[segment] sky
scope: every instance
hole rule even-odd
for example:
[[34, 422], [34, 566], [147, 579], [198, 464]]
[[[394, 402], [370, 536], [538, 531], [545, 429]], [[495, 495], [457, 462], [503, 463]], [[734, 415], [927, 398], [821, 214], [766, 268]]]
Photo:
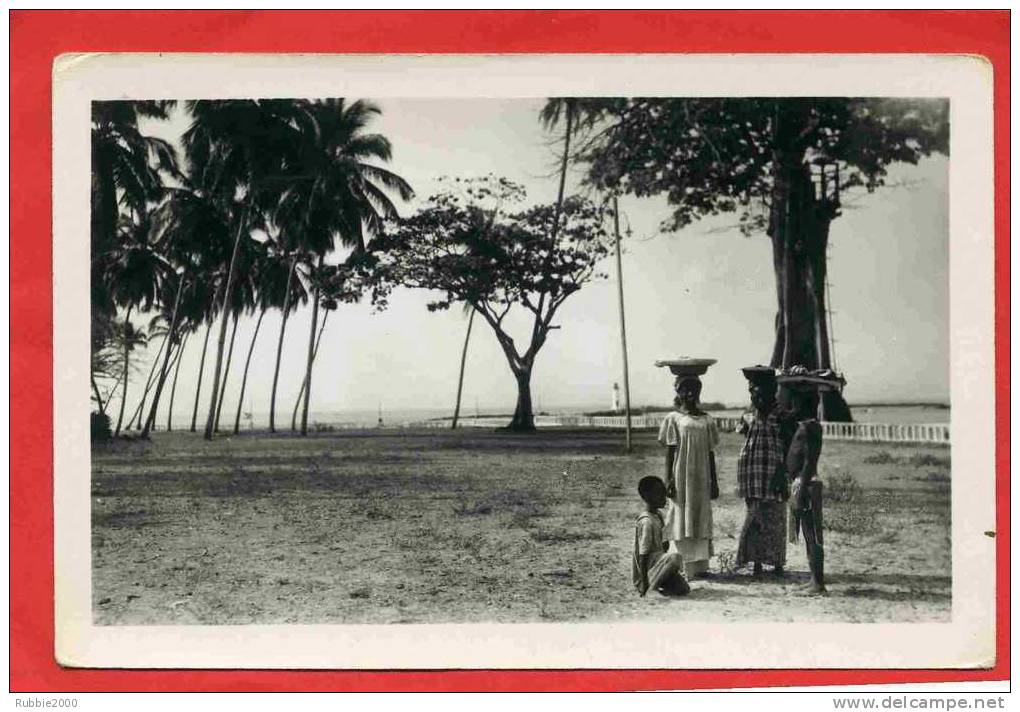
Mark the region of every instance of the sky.
[[[949, 402], [948, 321], [948, 158], [932, 157], [915, 166], [894, 166], [888, 179], [897, 185], [872, 193], [845, 194], [845, 210], [831, 227], [829, 272], [835, 359], [847, 380], [845, 395], [850, 403], [904, 401]], [[769, 239], [764, 235], [745, 237], [736, 228], [734, 215], [705, 220], [672, 234], [658, 229], [670, 212], [664, 200], [624, 197], [620, 204], [624, 229], [622, 264], [632, 405], [669, 404], [672, 399], [670, 374], [654, 366], [654, 360], [682, 355], [719, 359], [704, 377], [703, 400], [742, 405], [748, 399], [740, 367], [768, 361], [773, 341], [775, 290]], [[460, 309], [430, 314], [427, 292], [395, 290], [387, 310], [376, 314], [369, 304], [343, 305], [329, 316], [313, 374], [312, 411], [452, 409], [467, 319]], [[500, 174], [526, 186], [529, 202], [553, 202], [556, 196], [557, 145], [536, 119], [543, 99], [384, 99], [376, 102], [383, 111], [370, 128], [387, 136], [394, 146], [390, 167], [411, 183], [417, 199], [399, 207], [404, 215], [435, 190], [437, 177]], [[536, 410], [611, 407], [612, 385], [623, 381], [615, 262], [603, 265], [610, 279], [589, 284], [566, 301], [555, 322], [559, 324], [537, 357], [532, 384]], [[492, 331], [477, 318], [469, 341], [463, 400], [465, 411], [512, 412], [516, 396], [516, 385]], [[271, 311], [262, 321], [251, 363], [244, 409], [267, 412], [281, 316]], [[278, 397], [288, 419], [303, 377], [311, 319], [310, 306], [288, 319]], [[191, 420], [204, 329], [187, 343], [174, 410], [175, 421]], [[233, 418], [243, 365], [255, 327], [255, 317], [240, 321], [224, 407]], [[167, 122], [145, 122], [142, 131], [177, 142], [188, 121], [180, 110]], [[217, 332], [215, 327], [207, 356], [206, 383], [198, 412], [204, 412]], [[133, 377], [127, 403], [133, 408], [143, 376]], [[581, 172], [572, 172], [567, 191], [577, 190]], [[157, 343], [142, 358], [152, 361]]]

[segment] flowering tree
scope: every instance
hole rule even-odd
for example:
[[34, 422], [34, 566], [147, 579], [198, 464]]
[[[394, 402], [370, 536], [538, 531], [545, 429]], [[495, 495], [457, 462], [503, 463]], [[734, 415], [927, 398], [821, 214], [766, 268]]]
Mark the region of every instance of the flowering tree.
[[[551, 331], [560, 327], [552, 321], [565, 300], [592, 279], [605, 277], [597, 271], [597, 263], [609, 252], [609, 236], [605, 219], [609, 209], [582, 198], [571, 197], [555, 203], [523, 207], [525, 188], [506, 179], [491, 176], [480, 179], [446, 181], [447, 189], [431, 197], [417, 213], [401, 221], [375, 244], [388, 283], [438, 292], [436, 298], [427, 305], [430, 311], [442, 310], [461, 302], [468, 304], [490, 325], [505, 355], [518, 387], [517, 403], [509, 429], [519, 431], [534, 430], [530, 382], [536, 357]], [[506, 327], [507, 316], [515, 309], [530, 316], [531, 331], [519, 345]]]

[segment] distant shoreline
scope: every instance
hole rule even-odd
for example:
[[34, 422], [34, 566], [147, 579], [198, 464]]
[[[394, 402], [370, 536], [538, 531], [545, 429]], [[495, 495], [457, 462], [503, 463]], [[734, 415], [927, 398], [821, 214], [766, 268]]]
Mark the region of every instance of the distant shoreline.
[[[856, 409], [893, 408], [913, 408], [937, 410], [951, 410], [950, 404], [942, 402], [897, 402], [877, 402], [855, 403], [848, 404], [852, 411]], [[634, 407], [630, 411], [632, 415], [637, 415], [669, 412], [673, 406], [665, 406], [655, 405]], [[741, 411], [748, 405], [731, 405], [719, 403], [708, 403], [703, 406], [707, 412]], [[513, 417], [512, 412], [503, 414], [483, 414], [479, 415], [461, 414], [458, 418], [485, 419], [503, 419]], [[578, 414], [593, 417], [623, 415], [623, 408], [619, 410], [599, 410], [585, 411]], [[535, 416], [556, 415], [562, 412], [558, 408], [548, 411], [535, 412]], [[428, 418], [429, 421], [452, 421], [452, 415]]]

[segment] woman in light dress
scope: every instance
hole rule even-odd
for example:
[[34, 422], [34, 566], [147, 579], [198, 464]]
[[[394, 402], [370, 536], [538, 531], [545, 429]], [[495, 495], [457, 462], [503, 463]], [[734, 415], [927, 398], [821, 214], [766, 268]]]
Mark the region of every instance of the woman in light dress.
[[706, 577], [713, 552], [712, 537], [713, 523], [711, 501], [719, 496], [714, 452], [720, 440], [714, 419], [699, 408], [699, 401], [702, 384], [699, 377], [680, 375], [675, 382], [675, 410], [669, 413], [662, 423], [658, 437], [659, 442], [667, 447], [666, 462], [666, 477], [668, 494], [673, 504], [668, 509], [665, 520], [664, 537], [670, 540], [682, 557], [687, 578]]

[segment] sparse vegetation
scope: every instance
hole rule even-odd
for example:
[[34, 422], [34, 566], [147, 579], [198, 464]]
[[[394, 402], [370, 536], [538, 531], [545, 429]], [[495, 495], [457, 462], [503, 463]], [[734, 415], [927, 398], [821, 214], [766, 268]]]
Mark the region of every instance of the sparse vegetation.
[[873, 454], [865, 456], [862, 460], [864, 463], [871, 464], [889, 464], [898, 462], [898, 458], [888, 451], [886, 450], [881, 450]]
[[936, 466], [950, 468], [950, 458], [947, 456], [941, 456], [931, 453], [918, 453], [913, 455], [908, 459], [908, 463], [915, 467], [929, 467]]
[[[552, 620], [724, 620], [789, 621], [804, 613], [788, 598], [807, 572], [803, 543], [788, 545], [788, 577], [751, 584], [746, 570], [731, 570], [745, 502], [731, 494], [740, 437], [725, 433], [718, 456], [723, 496], [713, 503], [716, 555], [710, 567], [722, 577], [692, 582], [691, 598], [650, 611], [650, 602], [635, 595], [630, 580], [634, 519], [640, 508], [634, 484], [645, 474], [661, 475], [662, 453], [651, 431], [637, 431], [633, 455], [620, 453], [620, 432], [544, 430], [529, 437], [491, 431], [367, 431], [304, 438], [248, 436], [207, 442], [186, 433], [157, 433], [152, 441], [116, 440], [93, 452], [92, 496], [94, 617], [98, 625], [195, 624], [509, 622]], [[821, 467], [832, 473], [824, 515], [828, 570], [834, 595], [817, 603], [816, 620], [948, 620], [950, 605], [949, 483], [915, 479], [940, 469], [913, 470], [906, 461], [923, 448], [887, 448], [901, 459], [894, 465], [862, 464], [874, 445], [826, 441]], [[844, 597], [848, 585], [879, 593]], [[905, 475], [898, 483], [888, 479], [892, 467]]]
[[825, 484], [823, 491], [823, 498], [828, 501], [835, 502], [847, 503], [856, 501], [860, 495], [860, 487], [856, 479], [852, 473], [844, 471], [839, 471], [832, 476], [827, 478]]
[[91, 413], [90, 424], [90, 437], [92, 443], [102, 443], [107, 442], [112, 438], [111, 419], [104, 413], [94, 411]]
[[720, 551], [716, 556], [717, 564], [720, 572], [729, 575], [736, 573], [736, 555], [734, 551]]

